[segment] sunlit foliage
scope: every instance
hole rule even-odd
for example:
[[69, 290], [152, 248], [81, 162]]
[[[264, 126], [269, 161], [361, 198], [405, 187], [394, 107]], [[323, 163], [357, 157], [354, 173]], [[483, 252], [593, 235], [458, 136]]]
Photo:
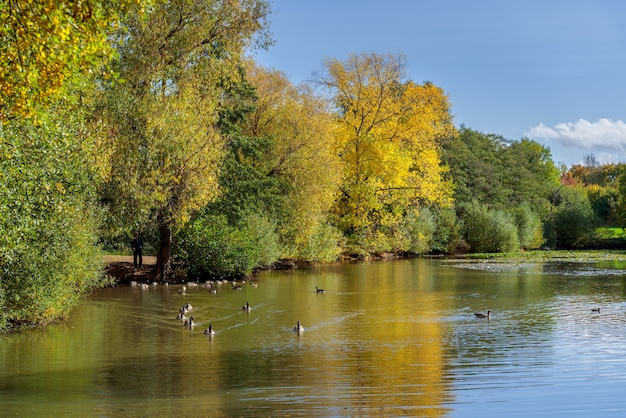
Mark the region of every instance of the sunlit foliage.
[[345, 179], [341, 187], [342, 195], [335, 207], [337, 224], [350, 240], [354, 252], [366, 252], [402, 250], [406, 243], [400, 240], [405, 234], [402, 225], [406, 216], [417, 216], [420, 207], [435, 205], [446, 207], [451, 205], [450, 186], [442, 176], [443, 171], [440, 161], [440, 140], [454, 134], [447, 95], [431, 83], [418, 84], [406, 79], [404, 56], [391, 54], [351, 54], [346, 60], [330, 59], [325, 62], [325, 70], [315, 81], [331, 90], [336, 110], [337, 133], [339, 140], [337, 152], [341, 159]]
[[53, 96], [59, 94], [67, 81], [79, 75], [98, 70], [104, 59], [110, 55], [111, 49], [107, 37], [108, 32], [117, 21], [119, 14], [130, 6], [139, 4], [139, 0], [114, 0], [110, 1], [94, 0], [79, 1], [65, 0], [1, 0], [0, 5], [0, 95], [0, 123], [11, 117], [22, 117], [31, 115], [37, 106], [45, 103]]
[[486, 205], [473, 200], [468, 204], [464, 205], [463, 212], [464, 225], [466, 230], [466, 239], [472, 252], [511, 252], [519, 250], [520, 244], [515, 221], [512, 215], [506, 211], [491, 209]]
[[121, 82], [112, 82], [107, 85], [105, 112], [110, 129], [110, 147], [114, 149], [111, 176], [105, 191], [105, 199], [110, 205], [110, 222], [123, 228], [142, 226], [151, 220], [157, 224], [161, 242], [157, 264], [159, 276], [164, 277], [170, 270], [172, 228], [185, 223], [193, 211], [200, 208], [216, 195], [217, 187], [217, 170], [221, 161], [225, 139], [217, 125], [220, 107], [232, 88], [240, 83], [243, 76], [242, 63], [244, 51], [263, 35], [267, 6], [264, 1], [209, 1], [196, 0], [157, 2], [144, 13], [129, 14], [115, 40], [118, 57], [113, 67], [121, 78]]
[[[337, 234], [333, 234], [327, 222], [330, 209], [337, 198], [343, 173], [337, 153], [337, 138], [325, 100], [315, 95], [311, 89], [304, 86], [294, 87], [282, 73], [250, 65], [247, 77], [257, 90], [258, 99], [255, 109], [249, 117], [244, 133], [253, 138], [267, 138], [268, 145], [263, 156], [264, 175], [268, 181], [279, 181], [285, 186], [285, 195], [274, 195], [275, 202], [279, 204], [278, 211], [274, 210], [284, 251], [283, 257], [300, 258], [305, 251], [310, 258], [317, 252], [321, 255], [312, 259], [327, 259], [321, 253], [337, 246]], [[323, 237], [335, 237], [320, 246]]]
[[568, 249], [575, 248], [582, 248], [591, 241], [595, 232], [595, 228], [599, 225], [599, 220], [593, 211], [585, 189], [582, 187], [564, 187], [559, 190], [558, 203], [550, 220], [549, 229], [554, 231], [555, 235], [556, 247]]
[[81, 122], [81, 109], [62, 102], [51, 112], [41, 112], [38, 124], [20, 119], [11, 120], [0, 127], [0, 329], [48, 323], [66, 315], [85, 293], [101, 282], [101, 259], [97, 246], [98, 216], [94, 186], [97, 181], [97, 172], [93, 170], [92, 149], [86, 123]]

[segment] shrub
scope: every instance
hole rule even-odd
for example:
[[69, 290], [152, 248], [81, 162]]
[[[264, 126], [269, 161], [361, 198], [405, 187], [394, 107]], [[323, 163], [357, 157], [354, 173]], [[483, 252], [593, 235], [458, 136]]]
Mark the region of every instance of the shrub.
[[404, 216], [402, 229], [405, 230], [407, 246], [404, 250], [415, 254], [422, 254], [430, 252], [434, 234], [437, 228], [436, 217], [429, 208], [425, 207], [418, 210], [413, 211]]
[[9, 328], [42, 325], [66, 316], [86, 292], [103, 283], [102, 267], [100, 253], [95, 243], [97, 239], [98, 215], [94, 201], [93, 180], [85, 162], [83, 144], [77, 144], [73, 136], [55, 124], [48, 125], [44, 122], [37, 126], [17, 121], [0, 128], [0, 230], [0, 330]]
[[511, 215], [502, 211], [490, 210], [486, 206], [473, 201], [464, 208], [464, 222], [465, 226], [466, 240], [473, 252], [511, 252], [519, 249], [519, 241], [517, 233], [517, 228]]
[[177, 257], [186, 267], [191, 277], [206, 277], [229, 278], [244, 276], [251, 273], [254, 268], [271, 264], [278, 258], [278, 240], [271, 223], [261, 216], [255, 215], [246, 218], [247, 222], [243, 222], [237, 227], [229, 225], [225, 216], [207, 213], [200, 216], [190, 223], [179, 233]]
[[313, 233], [309, 236], [309, 240], [299, 249], [299, 256], [303, 259], [308, 261], [327, 262], [335, 261], [341, 256], [343, 237], [339, 230], [326, 223], [318, 223]]
[[523, 204], [513, 210], [513, 214], [521, 247], [525, 249], [536, 249], [541, 247], [544, 243], [543, 228], [539, 215], [533, 212], [528, 204]]
[[551, 226], [555, 232], [556, 238], [556, 246], [559, 248], [580, 248], [585, 246], [593, 237], [595, 228], [598, 224], [598, 219], [594, 213], [586, 193], [583, 188], [570, 187], [561, 189], [561, 200], [559, 205], [556, 209], [551, 222]]

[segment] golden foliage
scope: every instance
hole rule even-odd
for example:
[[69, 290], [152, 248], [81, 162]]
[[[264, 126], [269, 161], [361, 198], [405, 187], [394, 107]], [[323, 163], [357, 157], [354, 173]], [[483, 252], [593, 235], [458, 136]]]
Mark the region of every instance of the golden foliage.
[[315, 96], [307, 86], [294, 87], [282, 73], [261, 68], [249, 63], [248, 76], [251, 83], [257, 87], [258, 100], [256, 109], [250, 117], [248, 130], [251, 137], [272, 136], [275, 141], [270, 163], [269, 175], [279, 173], [290, 180], [291, 185], [289, 214], [291, 218], [282, 227], [281, 235], [287, 238], [294, 256], [300, 246], [307, 242], [319, 227], [320, 223], [325, 221], [329, 210], [336, 199], [342, 175], [341, 167], [336, 152], [337, 146], [331, 118], [325, 100]]
[[400, 55], [361, 54], [351, 56], [345, 61], [330, 59], [325, 64], [326, 73], [318, 77], [318, 82], [330, 89], [334, 94], [340, 143], [338, 152], [341, 157], [346, 178], [342, 188], [344, 197], [336, 209], [343, 230], [367, 236], [378, 246], [384, 246], [400, 223], [408, 207], [434, 204], [448, 207], [451, 203], [451, 187], [442, 177], [443, 169], [440, 163], [439, 141], [455, 133], [450, 114], [448, 99], [443, 90], [430, 83], [419, 85], [405, 79], [405, 58]]
[[3, 0], [0, 4], [0, 21], [4, 22], [0, 29], [0, 122], [12, 116], [31, 116], [35, 106], [60, 92], [65, 82], [76, 75], [98, 68], [103, 59], [110, 55], [111, 49], [107, 39], [107, 33], [111, 25], [116, 22], [118, 14], [131, 5], [139, 3], [139, 0], [121, 0], [109, 1], [91, 0], [83, 1], [59, 0]]
[[214, 1], [195, 0], [178, 2], [157, 2], [143, 14], [130, 15], [114, 41], [119, 55], [114, 67], [123, 81], [107, 84], [106, 116], [110, 127], [110, 145], [113, 149], [111, 176], [108, 186], [111, 199], [118, 202], [118, 222], [128, 216], [128, 221], [143, 225], [150, 217], [159, 219], [160, 226], [184, 225], [191, 212], [206, 204], [215, 194], [217, 186], [216, 178], [226, 139], [217, 125], [220, 105], [227, 99], [230, 89], [242, 82], [243, 51], [256, 35], [262, 33], [266, 10], [264, 2], [259, 0], [233, 1]]

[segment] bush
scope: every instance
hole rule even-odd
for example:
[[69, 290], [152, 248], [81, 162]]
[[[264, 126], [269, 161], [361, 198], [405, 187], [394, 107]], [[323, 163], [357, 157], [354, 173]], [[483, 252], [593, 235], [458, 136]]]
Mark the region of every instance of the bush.
[[13, 123], [0, 127], [2, 138], [0, 148], [0, 330], [11, 328], [46, 324], [66, 316], [86, 292], [103, 283], [101, 255], [95, 244], [98, 218], [94, 203], [93, 182], [86, 167], [82, 144], [76, 144], [71, 134], [62, 131], [59, 126], [42, 123], [38, 126], [13, 121]]
[[561, 200], [559, 205], [556, 209], [551, 222], [551, 228], [555, 231], [557, 247], [566, 249], [573, 248], [581, 248], [588, 244], [594, 236], [595, 228], [599, 224], [597, 216], [595, 215], [586, 193], [582, 188], [569, 187], [561, 189]]
[[486, 206], [473, 201], [464, 208], [464, 220], [466, 240], [473, 252], [511, 252], [519, 250], [519, 239], [517, 233], [517, 229], [513, 217], [509, 214], [502, 211], [490, 210]]
[[308, 261], [327, 262], [335, 261], [340, 257], [342, 249], [341, 245], [343, 237], [340, 231], [327, 223], [319, 223], [316, 227], [313, 233], [309, 236], [309, 240], [299, 249], [299, 256], [303, 259]]
[[454, 208], [447, 208], [435, 211], [433, 210], [429, 211], [434, 215], [436, 224], [435, 230], [432, 238], [430, 252], [454, 252], [462, 247], [462, 228], [456, 215]]
[[437, 226], [437, 222], [436, 217], [429, 208], [425, 207], [418, 210], [413, 211], [404, 216], [402, 228], [406, 235], [406, 247], [404, 250], [414, 254], [424, 254], [431, 251], [431, 245]]
[[228, 278], [240, 277], [251, 273], [255, 267], [260, 267], [269, 265], [278, 259], [278, 241], [272, 224], [263, 217], [256, 215], [249, 216], [237, 227], [229, 225], [225, 216], [206, 213], [198, 217], [180, 232], [178, 239], [177, 257], [186, 267], [190, 277], [205, 277]]
[[543, 227], [539, 215], [533, 212], [528, 204], [523, 204], [513, 210], [513, 214], [521, 247], [525, 249], [535, 249], [539, 248], [544, 244]]

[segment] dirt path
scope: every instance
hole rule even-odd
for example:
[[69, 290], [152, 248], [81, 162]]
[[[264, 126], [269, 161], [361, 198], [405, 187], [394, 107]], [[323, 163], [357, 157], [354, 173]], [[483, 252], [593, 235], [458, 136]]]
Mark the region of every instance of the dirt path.
[[[105, 263], [109, 264], [114, 263], [128, 263], [133, 264], [133, 256], [113, 255], [105, 255], [104, 258]], [[156, 256], [143, 256], [144, 265], [156, 265]]]
[[106, 273], [110, 276], [115, 278], [118, 284], [127, 284], [133, 281], [148, 283], [155, 281], [155, 273], [156, 257], [152, 256], [143, 256], [144, 269], [133, 268], [133, 256], [109, 255], [105, 255], [104, 260], [107, 266], [106, 269]]

